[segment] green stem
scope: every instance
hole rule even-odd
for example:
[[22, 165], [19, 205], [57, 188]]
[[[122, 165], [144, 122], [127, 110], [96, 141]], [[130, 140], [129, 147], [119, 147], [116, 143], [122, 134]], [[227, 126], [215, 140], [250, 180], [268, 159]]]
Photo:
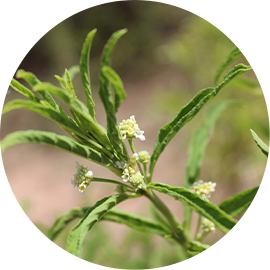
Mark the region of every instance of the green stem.
[[147, 172], [146, 163], [143, 163], [144, 173], [144, 175], [147, 182], [147, 177], [146, 179], [147, 175]]
[[195, 238], [194, 236], [195, 240], [198, 239], [199, 235], [199, 232], [201, 224], [201, 215], [199, 215], [199, 217], [197, 227], [195, 234]]
[[185, 219], [183, 225], [184, 228], [187, 234], [191, 237], [191, 226], [192, 218], [193, 210], [189, 207], [186, 205], [184, 205], [184, 213]]
[[130, 188], [134, 190], [133, 187], [130, 186], [121, 182], [116, 181], [114, 180], [99, 178], [94, 177], [91, 182], [100, 182], [109, 183], [113, 184], [122, 185], [126, 187]]
[[152, 192], [151, 190], [147, 190], [145, 194], [145, 195], [156, 207], [163, 215], [167, 220], [174, 234], [176, 240], [185, 248], [189, 247], [188, 246], [188, 241], [180, 224], [175, 217], [164, 203], [159, 199], [157, 195]]
[[209, 232], [204, 231], [198, 238], [198, 241], [202, 242], [209, 233]]
[[[129, 144], [132, 152], [134, 155], [136, 152], [136, 150], [134, 145], [132, 139], [128, 139]], [[137, 160], [136, 162], [137, 164], [141, 174], [144, 175], [144, 174], [141, 167], [139, 162]]]

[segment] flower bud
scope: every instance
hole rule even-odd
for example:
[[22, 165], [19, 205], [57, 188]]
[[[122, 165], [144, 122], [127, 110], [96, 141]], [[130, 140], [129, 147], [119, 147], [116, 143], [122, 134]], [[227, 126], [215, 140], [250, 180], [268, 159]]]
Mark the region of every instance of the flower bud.
[[136, 190], [142, 187], [144, 176], [140, 174], [142, 173], [138, 172], [135, 174], [131, 175], [131, 177], [129, 181], [135, 188]]
[[215, 227], [214, 223], [209, 220], [205, 218], [202, 220], [202, 222], [201, 226], [204, 231], [209, 232], [215, 232]]
[[139, 162], [143, 163], [144, 164], [148, 163], [150, 159], [150, 156], [148, 152], [146, 151], [143, 151], [139, 152]]

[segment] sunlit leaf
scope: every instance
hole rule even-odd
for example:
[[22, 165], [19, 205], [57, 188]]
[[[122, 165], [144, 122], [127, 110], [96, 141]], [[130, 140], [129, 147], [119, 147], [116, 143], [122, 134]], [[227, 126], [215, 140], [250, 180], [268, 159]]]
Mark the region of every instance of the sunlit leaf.
[[83, 87], [86, 97], [87, 105], [89, 112], [93, 119], [95, 119], [95, 112], [94, 108], [95, 104], [92, 98], [92, 95], [90, 81], [90, 76], [89, 63], [90, 53], [92, 42], [96, 32], [96, 29], [93, 29], [87, 36], [83, 45], [82, 52], [81, 50], [80, 67], [81, 78], [83, 86]]
[[265, 154], [268, 158], [269, 148], [259, 137], [252, 129], [251, 131], [253, 138], [257, 145], [261, 150], [264, 154], [264, 156]]
[[181, 201], [181, 202], [190, 207], [199, 214], [205, 217], [213, 222], [217, 228], [226, 233], [233, 228], [237, 221], [235, 220], [225, 212], [218, 207], [214, 204], [208, 201], [203, 200], [199, 195], [184, 188], [180, 187], [174, 187], [161, 183], [148, 183], [148, 188], [152, 189], [170, 196], [177, 200]]

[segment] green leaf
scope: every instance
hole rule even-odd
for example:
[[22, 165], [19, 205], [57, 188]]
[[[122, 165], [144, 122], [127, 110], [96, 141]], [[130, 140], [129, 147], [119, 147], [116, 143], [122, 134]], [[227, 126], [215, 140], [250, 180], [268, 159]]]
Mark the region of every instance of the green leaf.
[[255, 187], [257, 188], [252, 188], [239, 193], [234, 196], [227, 199], [220, 204], [219, 207], [221, 209], [227, 213], [232, 216], [238, 216], [245, 212], [253, 200], [257, 192], [259, 187]]
[[113, 50], [117, 42], [128, 30], [124, 29], [118, 31], [113, 34], [105, 46], [103, 50], [100, 69], [99, 75], [100, 83], [100, 88], [99, 92], [100, 96], [105, 108], [107, 116], [107, 133], [110, 140], [112, 144], [120, 158], [126, 161], [128, 160], [128, 153], [127, 151], [118, 127], [118, 123], [115, 114], [115, 108], [111, 90], [110, 86], [110, 82], [104, 75], [102, 71], [104, 66], [110, 66]]
[[242, 55], [241, 51], [236, 47], [235, 47], [226, 58], [222, 63], [218, 69], [216, 73], [215, 79], [215, 83], [217, 86], [218, 82], [218, 81], [223, 71], [236, 59], [241, 55]]
[[75, 208], [69, 212], [59, 217], [48, 232], [47, 235], [48, 238], [53, 241], [59, 234], [67, 225], [69, 223], [76, 218], [80, 218], [83, 217], [83, 216], [88, 209], [89, 208]]
[[42, 100], [38, 103], [33, 101], [17, 100], [13, 100], [6, 104], [3, 109], [3, 114], [15, 109], [26, 109], [37, 113], [56, 122], [60, 127], [68, 133], [75, 139], [79, 142], [89, 146], [94, 149], [100, 151], [107, 153], [108, 157], [113, 158], [113, 155], [105, 149], [98, 143], [95, 140], [88, 137], [84, 134], [73, 119], [66, 115], [60, 105], [59, 107], [59, 111], [53, 109], [47, 102]]
[[148, 219], [117, 208], [114, 208], [114, 209], [110, 211], [104, 216], [103, 220], [111, 221], [116, 223], [123, 224], [135, 230], [145, 233], [152, 233], [157, 234], [161, 236], [166, 237], [171, 235], [171, 231], [167, 228], [161, 224], [150, 220]]
[[210, 140], [210, 136], [212, 135], [215, 123], [221, 114], [228, 105], [232, 104], [232, 101], [225, 100], [227, 101], [222, 101], [214, 104], [205, 114], [204, 121], [198, 129], [194, 134], [190, 143], [189, 148], [188, 160], [187, 165], [185, 183], [185, 187], [188, 188], [196, 181], [198, 180], [198, 176], [200, 171], [200, 169], [206, 148]]
[[186, 105], [179, 111], [177, 115], [173, 120], [162, 127], [158, 134], [153, 153], [151, 157], [150, 170], [150, 174], [152, 175], [155, 165], [160, 155], [168, 144], [181, 128], [193, 118], [203, 107], [207, 102], [215, 97], [223, 87], [227, 85], [232, 79], [252, 69], [250, 66], [246, 66], [242, 64], [239, 64], [233, 68], [224, 78], [224, 79], [217, 87], [204, 89], [197, 93], [197, 95]]
[[60, 85], [63, 89], [65, 89], [69, 91], [66, 80], [61, 77], [57, 75], [53, 76], [59, 81]]
[[233, 228], [237, 221], [235, 220], [217, 206], [210, 202], [203, 200], [199, 195], [181, 187], [174, 187], [161, 183], [148, 183], [148, 188], [152, 189], [170, 196], [177, 200], [182, 202], [190, 207], [199, 214], [205, 217], [210, 220], [215, 224], [217, 228], [226, 233]]
[[41, 83], [34, 87], [35, 91], [45, 90], [55, 95], [64, 101], [68, 106], [75, 119], [81, 130], [83, 130], [85, 134], [90, 135], [94, 137], [96, 141], [106, 148], [111, 149], [113, 148], [107, 136], [100, 127], [97, 123], [89, 114], [87, 109], [83, 103], [76, 99], [69, 93], [63, 89], [56, 87], [49, 83]]
[[32, 92], [32, 91], [27, 88], [14, 79], [13, 78], [10, 84], [11, 87], [16, 91], [25, 96], [29, 99], [33, 101], [39, 102], [40, 101]]
[[[17, 78], [21, 78], [25, 80], [32, 88], [36, 85], [40, 83], [40, 82], [34, 74], [30, 72], [27, 72], [23, 70], [18, 70], [16, 76]], [[40, 91], [39, 93], [42, 98], [51, 105], [53, 109], [59, 110], [58, 106], [52, 97], [48, 92], [44, 91]]]
[[103, 75], [107, 78], [112, 85], [114, 89], [114, 101], [115, 113], [116, 111], [117, 113], [121, 103], [122, 102], [126, 99], [126, 92], [125, 92], [123, 84], [118, 74], [111, 68], [107, 66], [102, 67], [102, 71]]
[[[73, 81], [74, 77], [78, 74], [80, 73], [80, 67], [77, 65], [73, 66], [68, 69], [68, 71], [71, 81]], [[65, 72], [62, 77], [64, 80], [65, 78]]]
[[74, 122], [64, 114], [53, 109], [54, 108], [44, 106], [44, 104], [38, 103], [34, 101], [16, 100], [16, 99], [9, 102], [4, 106], [2, 114], [3, 113], [4, 114], [12, 110], [17, 109], [25, 109], [36, 112], [37, 113], [56, 122], [57, 123], [67, 131], [71, 134], [74, 133], [81, 136], [84, 136], [80, 130]]
[[[145, 218], [117, 208], [113, 208], [104, 215], [101, 220], [114, 222], [116, 223], [125, 225], [135, 230], [145, 233], [152, 233], [157, 234], [166, 238], [170, 237], [171, 233], [169, 229], [156, 222], [150, 220]], [[58, 218], [52, 227], [49, 231], [47, 235], [50, 240], [54, 240], [57, 236], [67, 225], [69, 223], [76, 218], [84, 217], [85, 213], [91, 208], [87, 207], [85, 208], [76, 208]]]
[[113, 163], [106, 155], [79, 143], [66, 136], [61, 136], [51, 132], [38, 131], [30, 130], [25, 131], [20, 131], [12, 133], [8, 135], [2, 140], [1, 144], [1, 148], [2, 152], [11, 147], [17, 145], [27, 143], [34, 143], [52, 146], [58, 148], [87, 159], [98, 164], [106, 167], [118, 175], [121, 175], [121, 170], [117, 169]]
[[75, 99], [76, 97], [76, 96], [72, 82], [70, 75], [68, 70], [66, 68], [65, 72], [67, 87], [73, 96]]
[[93, 29], [87, 36], [83, 45], [80, 61], [80, 70], [83, 87], [86, 97], [88, 110], [93, 119], [95, 119], [95, 112], [94, 108], [95, 104], [92, 98], [92, 95], [90, 83], [90, 75], [89, 64], [90, 52], [93, 39], [97, 30]]
[[268, 158], [269, 148], [259, 137], [251, 128], [251, 132], [254, 140], [259, 148], [260, 148], [264, 155], [266, 155]]
[[132, 197], [125, 194], [119, 194], [108, 197], [104, 198], [98, 202], [86, 212], [84, 216], [80, 221], [70, 232], [67, 242], [66, 250], [74, 255], [79, 256], [81, 252], [83, 242], [88, 232], [94, 225], [98, 221], [110, 210], [116, 205]]

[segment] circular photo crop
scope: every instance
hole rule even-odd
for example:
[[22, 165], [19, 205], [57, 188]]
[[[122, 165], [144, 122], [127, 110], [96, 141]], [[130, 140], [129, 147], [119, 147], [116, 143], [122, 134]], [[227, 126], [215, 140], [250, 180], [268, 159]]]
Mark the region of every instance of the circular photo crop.
[[121, 269], [151, 269], [178, 263], [193, 257], [209, 248], [233, 228], [248, 208], [257, 192], [264, 173], [268, 155], [269, 121], [264, 96], [254, 72], [239, 48], [220, 31], [202, 18], [174, 6], [146, 1], [120, 1], [94, 7], [78, 13], [55, 26], [34, 45], [18, 67], [8, 89], [2, 113], [1, 128], [1, 147], [6, 174], [13, 192], [25, 213], [46, 237], [68, 252], [87, 261], [104, 266]]

